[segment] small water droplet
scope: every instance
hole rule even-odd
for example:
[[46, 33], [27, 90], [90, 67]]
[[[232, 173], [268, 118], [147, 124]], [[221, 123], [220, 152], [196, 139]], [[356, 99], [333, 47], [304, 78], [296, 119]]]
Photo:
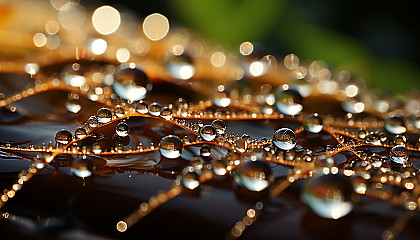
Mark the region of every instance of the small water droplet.
[[84, 128], [80, 127], [76, 129], [74, 135], [75, 133], [75, 138], [78, 139], [85, 137], [87, 134], [86, 130]]
[[400, 164], [404, 164], [408, 161], [409, 157], [409, 155], [408, 151], [404, 146], [398, 145], [399, 146], [394, 146], [390, 151], [389, 156], [391, 160], [395, 163]]
[[295, 147], [296, 143], [297, 143], [296, 136], [293, 130], [292, 130], [288, 128], [281, 128], [276, 131], [273, 136], [272, 141], [275, 146], [283, 150], [289, 150]]
[[370, 163], [371, 163], [373, 167], [378, 168], [382, 166], [382, 157], [377, 154], [372, 154], [369, 159], [370, 159]]
[[170, 57], [166, 64], [167, 70], [171, 76], [172, 77], [176, 79], [182, 79], [184, 80], [189, 79], [194, 75], [195, 71], [191, 57], [188, 54], [184, 53], [179, 55], [174, 55]]
[[394, 117], [389, 117], [385, 120], [384, 125], [385, 130], [393, 134], [402, 134], [406, 132], [406, 129], [403, 118], [399, 116], [392, 116]]
[[120, 105], [117, 105], [114, 110], [114, 113], [116, 117], [120, 118], [124, 116], [125, 115], [125, 111], [124, 110]]
[[95, 116], [90, 116], [86, 123], [87, 123], [88, 126], [92, 128], [96, 128], [99, 124], [98, 118]]
[[93, 161], [88, 157], [84, 156], [84, 157], [78, 159], [73, 162], [73, 165], [71, 170], [74, 175], [78, 177], [85, 178], [92, 176], [95, 166]]
[[149, 106], [149, 114], [154, 116], [158, 116], [160, 115], [160, 111], [162, 108], [162, 106], [158, 103], [155, 102], [153, 103]]
[[200, 172], [202, 169], [204, 164], [204, 160], [200, 157], [195, 157], [192, 161], [191, 159], [190, 166], [192, 166], [193, 167], [195, 172]]
[[160, 111], [160, 117], [161, 117], [168, 120], [172, 118], [172, 110], [168, 107], [163, 107]]
[[290, 89], [286, 89], [288, 90], [283, 90], [279, 91], [276, 95], [276, 102], [275, 104], [278, 110], [282, 113], [286, 115], [297, 115], [302, 111], [303, 107], [303, 99], [301, 95], [296, 90]]
[[70, 131], [65, 129], [63, 129], [57, 132], [55, 137], [55, 141], [60, 144], [68, 144], [72, 139], [72, 135]]
[[266, 162], [261, 160], [257, 160], [253, 161], [250, 160], [243, 163], [235, 170], [234, 179], [237, 184], [251, 191], [261, 191], [267, 189], [272, 182], [271, 169]]
[[247, 141], [241, 138], [240, 138], [235, 141], [235, 149], [239, 152], [244, 153], [247, 149], [248, 145], [247, 147]]
[[374, 132], [369, 133], [366, 137], [365, 140], [366, 143], [376, 145], [380, 145], [381, 143], [380, 138], [378, 134]]
[[322, 217], [332, 219], [338, 219], [350, 213], [353, 208], [352, 196], [353, 194], [353, 187], [349, 179], [340, 174], [328, 174], [326, 175], [319, 175], [307, 179], [302, 195], [302, 200], [306, 202], [316, 214]]
[[211, 161], [212, 169], [213, 173], [219, 176], [223, 176], [226, 175], [227, 171], [227, 165], [225, 160], [223, 159], [216, 159]]
[[217, 119], [213, 121], [212, 121], [211, 125], [216, 129], [217, 133], [218, 134], [220, 135], [225, 133], [226, 131], [226, 124], [223, 120]]
[[358, 134], [358, 138], [363, 139], [365, 139], [368, 134], [368, 133], [365, 129], [361, 129], [360, 131], [359, 129], [357, 136]]
[[45, 158], [43, 157], [44, 156], [38, 155], [33, 159], [34, 165], [34, 167], [38, 169], [40, 169], [44, 168], [45, 164]]
[[84, 72], [84, 67], [77, 63], [72, 63], [74, 64], [70, 64], [65, 67], [64, 68], [61, 74], [63, 79], [66, 84], [75, 87], [81, 87], [86, 82], [86, 78], [83, 76], [85, 71]]
[[199, 175], [195, 172], [193, 167], [190, 166], [190, 167], [185, 168], [182, 172], [182, 174], [177, 177], [180, 181], [183, 186], [188, 189], [193, 190], [200, 186]]
[[116, 134], [120, 137], [124, 137], [128, 136], [129, 130], [129, 126], [124, 122], [120, 122], [116, 127]]
[[216, 106], [221, 107], [226, 107], [230, 105], [231, 101], [230, 97], [229, 99], [230, 91], [223, 85], [219, 85], [216, 89], [214, 94], [213, 97], [213, 102]]
[[148, 106], [147, 102], [146, 102], [142, 100], [141, 100], [137, 102], [136, 107], [136, 111], [141, 114], [145, 114], [148, 113]]
[[405, 146], [405, 145], [407, 141], [406, 137], [403, 135], [396, 135], [393, 140], [395, 145], [400, 145]]
[[79, 100], [78, 101], [78, 96], [76, 93], [75, 95], [71, 94], [68, 98], [66, 102], [65, 101], [65, 106], [68, 111], [72, 113], [77, 113], [81, 110], [81, 106]]
[[200, 152], [200, 156], [207, 157], [211, 155], [211, 150], [209, 146], [207, 145], [203, 145], [202, 147], [201, 145]]
[[114, 81], [112, 85], [113, 88], [118, 97], [128, 100], [133, 101], [137, 101], [145, 98], [147, 93], [152, 90], [152, 85], [149, 80], [146, 74], [139, 68], [134, 65], [130, 64], [129, 66], [122, 66], [118, 69], [114, 75]]
[[94, 142], [92, 145], [92, 152], [95, 154], [100, 154], [102, 152], [102, 148], [100, 144], [98, 142]]
[[112, 115], [111, 111], [107, 108], [105, 108], [103, 107], [98, 110], [96, 114], [97, 119], [100, 124], [103, 124], [108, 122], [111, 121], [112, 117]]
[[166, 157], [167, 158], [174, 159], [180, 157], [184, 147], [182, 142], [180, 138], [177, 136], [173, 135], [169, 135], [162, 138], [159, 144], [159, 150], [162, 156]]
[[216, 136], [216, 129], [211, 125], [204, 125], [200, 130], [200, 135], [204, 140], [209, 141], [213, 141]]
[[308, 115], [304, 122], [304, 129], [309, 132], [315, 133], [319, 133], [323, 128], [323, 119], [316, 113], [315, 113]]

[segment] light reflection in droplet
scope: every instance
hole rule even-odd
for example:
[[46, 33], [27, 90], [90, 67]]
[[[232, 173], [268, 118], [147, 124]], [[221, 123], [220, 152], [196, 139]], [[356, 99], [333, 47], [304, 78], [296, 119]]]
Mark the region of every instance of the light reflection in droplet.
[[169, 22], [167, 18], [161, 14], [159, 13], [154, 13], [146, 17], [143, 23], [143, 31], [146, 36], [152, 41], [156, 41], [160, 40], [166, 36], [169, 30]]
[[106, 51], [107, 47], [107, 42], [105, 40], [101, 39], [95, 39], [91, 44], [91, 49], [94, 54], [99, 55], [103, 54]]
[[96, 9], [92, 16], [92, 23], [96, 31], [103, 35], [108, 35], [116, 31], [120, 25], [121, 21], [120, 13], [114, 8], [110, 6], [105, 5], [100, 7]]
[[41, 33], [38, 33], [34, 34], [33, 38], [33, 42], [35, 46], [39, 47], [43, 47], [47, 42], [47, 38], [46, 38], [45, 34]]

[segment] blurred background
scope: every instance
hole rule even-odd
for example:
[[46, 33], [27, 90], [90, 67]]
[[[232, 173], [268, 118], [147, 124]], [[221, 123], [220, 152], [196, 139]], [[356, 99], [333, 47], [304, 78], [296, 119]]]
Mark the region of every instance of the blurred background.
[[366, 80], [369, 87], [401, 96], [413, 89], [419, 89], [420, 84], [420, 23], [416, 1], [404, 0], [387, 4], [383, 2], [374, 6], [372, 2], [357, 0], [319, 0], [315, 1], [307, 0], [159, 0], [146, 1], [126, 0], [101, 0], [91, 1], [81, 0], [82, 4], [90, 4], [92, 10], [101, 5], [107, 4], [120, 9], [127, 9], [136, 13], [139, 17], [139, 25], [144, 17], [156, 12], [161, 13], [168, 17], [172, 26], [181, 25], [190, 29], [204, 39], [220, 44], [224, 48], [231, 51], [238, 51], [238, 47], [242, 42], [249, 41], [262, 47], [268, 53], [282, 59], [288, 53], [295, 53], [304, 62], [308, 63], [314, 60], [324, 60], [334, 72], [345, 69]]
[[179, 0], [175, 1], [167, 0], [139, 1], [128, 0], [116, 1], [105, 0], [100, 3], [116, 6], [124, 5], [138, 13], [141, 18], [155, 12], [159, 12], [169, 17], [171, 24], [178, 24], [188, 27], [205, 38], [221, 44], [229, 49], [236, 51], [240, 43], [247, 41], [260, 44], [272, 55], [282, 57], [290, 53], [295, 53], [302, 61], [323, 60], [334, 70], [346, 69], [365, 79], [371, 88], [380, 88], [390, 93], [397, 94], [403, 94], [413, 89], [419, 88], [420, 78], [420, 39], [419, 35], [420, 23], [416, 1], [383, 2], [376, 5], [360, 0], [345, 0], [341, 1], [329, 0], [262, 0]]

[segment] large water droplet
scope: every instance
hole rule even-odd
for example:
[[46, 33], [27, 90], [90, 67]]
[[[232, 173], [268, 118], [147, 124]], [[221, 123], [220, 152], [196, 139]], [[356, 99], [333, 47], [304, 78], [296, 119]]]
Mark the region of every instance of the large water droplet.
[[304, 129], [309, 132], [315, 133], [319, 133], [323, 128], [323, 119], [316, 113], [312, 113], [314, 114], [311, 114], [305, 119], [304, 124]]
[[129, 130], [129, 126], [124, 122], [120, 122], [116, 127], [116, 134], [120, 137], [124, 137], [128, 136]]
[[216, 90], [213, 96], [213, 102], [216, 106], [221, 107], [226, 107], [230, 105], [231, 101], [231, 100], [229, 97], [230, 93], [228, 89], [223, 85], [219, 85], [216, 89]]
[[184, 80], [189, 79], [194, 75], [195, 71], [192, 60], [190, 56], [184, 53], [180, 55], [174, 55], [170, 57], [166, 65], [168, 71], [171, 76], [176, 79], [182, 79]]
[[147, 76], [141, 69], [130, 64], [130, 66], [123, 66], [118, 69], [114, 75], [114, 81], [112, 85], [113, 88], [118, 97], [122, 98], [127, 100], [136, 101], [143, 99], [146, 97], [147, 92], [151, 91], [152, 85], [149, 80]]
[[389, 156], [391, 160], [395, 163], [400, 164], [404, 164], [408, 161], [409, 157], [408, 151], [404, 146], [400, 145], [396, 146], [394, 146], [390, 151]]
[[148, 113], [148, 106], [147, 102], [146, 102], [142, 100], [141, 99], [138, 103], [137, 101], [136, 107], [136, 111], [141, 114], [145, 114]]
[[275, 146], [283, 150], [289, 150], [295, 147], [296, 143], [297, 143], [296, 136], [293, 130], [292, 130], [288, 128], [281, 128], [276, 131], [273, 136], [272, 141]]
[[216, 129], [217, 133], [218, 134], [220, 135], [225, 133], [226, 131], [226, 124], [223, 120], [217, 119], [213, 121], [212, 121], [211, 125]]
[[78, 63], [74, 63], [66, 66], [61, 74], [64, 81], [67, 84], [74, 87], [79, 87], [86, 83], [86, 79], [83, 75], [85, 71], [83, 67], [79, 64]]
[[81, 158], [74, 161], [73, 164], [72, 168], [71, 170], [74, 175], [78, 177], [84, 178], [92, 176], [95, 166], [93, 161], [88, 157], [85, 156]]
[[188, 189], [193, 190], [200, 186], [199, 175], [195, 172], [193, 167], [189, 166], [183, 170], [181, 175], [178, 176], [178, 178], [183, 186]]
[[213, 141], [216, 136], [216, 129], [211, 125], [204, 125], [200, 130], [200, 135], [204, 140], [209, 141]]
[[403, 120], [402, 117], [398, 116], [392, 116], [394, 117], [389, 117], [385, 120], [384, 125], [385, 130], [393, 134], [402, 134], [406, 132], [406, 128]]
[[282, 113], [286, 115], [297, 115], [302, 111], [303, 107], [303, 99], [301, 95], [296, 90], [290, 89], [286, 89], [288, 90], [282, 90], [276, 94], [276, 103], [275, 103], [278, 110]]
[[178, 136], [173, 135], [169, 135], [162, 138], [159, 144], [159, 150], [162, 156], [172, 159], [180, 157], [181, 154], [183, 150], [183, 144], [181, 140]]
[[320, 175], [307, 179], [302, 195], [302, 200], [306, 202], [316, 214], [322, 217], [332, 219], [338, 219], [348, 214], [353, 208], [352, 198], [353, 192], [353, 186], [347, 178], [339, 174], [328, 174], [326, 175]]
[[267, 163], [263, 161], [259, 160], [253, 161], [246, 161], [243, 163], [235, 170], [234, 179], [237, 184], [251, 191], [260, 191], [264, 190], [269, 187], [272, 181], [271, 169]]
[[153, 103], [149, 106], [149, 114], [155, 116], [159, 116], [160, 114], [160, 110], [161, 112], [162, 106], [158, 103], [155, 102]]
[[68, 144], [72, 139], [72, 135], [70, 131], [65, 129], [63, 129], [57, 132], [55, 137], [55, 141], [60, 144]]
[[101, 108], [97, 111], [96, 116], [97, 118], [99, 123], [102, 124], [106, 123], [110, 121], [111, 121], [112, 117], [112, 112], [107, 108]]

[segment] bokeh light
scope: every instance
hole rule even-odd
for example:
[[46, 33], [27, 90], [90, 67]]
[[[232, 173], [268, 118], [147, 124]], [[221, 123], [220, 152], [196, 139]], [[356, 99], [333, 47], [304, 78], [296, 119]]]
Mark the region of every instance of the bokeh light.
[[97, 8], [93, 14], [92, 17], [92, 22], [94, 27], [96, 31], [103, 35], [108, 35], [116, 31], [120, 25], [121, 21], [120, 13], [114, 8], [110, 6], [102, 6], [98, 8]]
[[169, 30], [169, 22], [167, 18], [161, 14], [157, 13], [154, 13], [146, 17], [143, 23], [143, 31], [146, 36], [152, 41], [156, 41], [160, 40], [166, 36]]

